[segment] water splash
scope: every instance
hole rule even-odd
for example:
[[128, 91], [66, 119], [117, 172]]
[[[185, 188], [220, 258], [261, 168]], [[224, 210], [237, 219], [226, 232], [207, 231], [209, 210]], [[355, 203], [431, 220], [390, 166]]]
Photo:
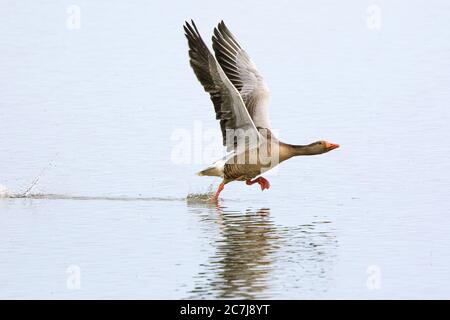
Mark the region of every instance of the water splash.
[[7, 188], [1, 185], [0, 186], [0, 198], [7, 198], [9, 197], [9, 193]]
[[[184, 201], [186, 198], [166, 197], [139, 197], [117, 196], [79, 196], [75, 195], [55, 194], [39, 194], [41, 193], [33, 194], [16, 194], [4, 193], [2, 198], [16, 199], [31, 199], [54, 200], [67, 200], [90, 201]], [[0, 192], [0, 199], [2, 197]]]
[[214, 200], [214, 196], [215, 194], [214, 190], [214, 186], [215, 185], [211, 184], [206, 192], [193, 193], [189, 193], [186, 198], [187, 201], [191, 203], [198, 202], [210, 202]]
[[193, 193], [189, 193], [186, 198], [180, 197], [144, 197], [140, 196], [136, 197], [130, 196], [100, 196], [78, 195], [43, 193], [29, 193], [31, 192], [14, 193], [10, 192], [6, 187], [0, 185], [0, 199], [25, 199], [48, 200], [67, 200], [90, 201], [187, 201], [191, 203], [195, 202], [204, 203], [208, 203], [214, 200], [213, 184], [209, 186], [207, 192]]
[[27, 195], [31, 193], [32, 189], [36, 187], [40, 181], [41, 177], [52, 167], [54, 166], [54, 160], [58, 157], [58, 153], [56, 153], [52, 160], [49, 162], [47, 166], [43, 168], [39, 174], [34, 178], [30, 185], [23, 193], [23, 195]]

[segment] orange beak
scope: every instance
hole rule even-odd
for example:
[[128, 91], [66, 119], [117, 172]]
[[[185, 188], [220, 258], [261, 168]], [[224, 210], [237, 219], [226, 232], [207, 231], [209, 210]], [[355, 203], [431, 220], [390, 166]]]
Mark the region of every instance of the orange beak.
[[340, 147], [339, 144], [328, 143], [327, 141], [326, 146], [328, 150], [332, 150]]

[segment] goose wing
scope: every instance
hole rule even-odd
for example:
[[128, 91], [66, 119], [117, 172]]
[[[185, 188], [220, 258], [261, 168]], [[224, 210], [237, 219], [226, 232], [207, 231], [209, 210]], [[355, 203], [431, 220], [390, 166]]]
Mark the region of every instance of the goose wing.
[[270, 123], [268, 113], [269, 91], [267, 85], [248, 55], [239, 44], [222, 20], [214, 30], [213, 43], [213, 47], [217, 60], [230, 80], [239, 92], [254, 123], [257, 128], [265, 128], [270, 129]]
[[208, 92], [213, 103], [216, 115], [216, 119], [220, 121], [223, 139], [223, 145], [227, 147], [227, 151], [231, 151], [238, 146], [245, 146], [249, 148], [257, 146], [261, 140], [259, 133], [252, 120], [239, 93], [235, 87], [230, 81], [223, 70], [202, 39], [194, 22], [191, 20], [192, 25], [187, 22], [184, 24], [185, 35], [188, 41], [189, 48], [190, 64], [194, 71], [198, 79], [203, 86], [206, 92]]

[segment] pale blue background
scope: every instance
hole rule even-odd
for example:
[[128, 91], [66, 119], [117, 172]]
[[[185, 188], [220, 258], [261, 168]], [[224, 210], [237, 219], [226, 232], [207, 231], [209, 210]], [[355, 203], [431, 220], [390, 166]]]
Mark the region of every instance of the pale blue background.
[[[0, 1], [0, 182], [9, 194], [22, 193], [45, 168], [33, 193], [61, 195], [69, 199], [0, 199], [0, 298], [364, 298], [450, 298], [449, 210], [450, 72], [450, 3], [443, 1], [265, 1], [74, 1]], [[211, 183], [217, 186], [219, 179], [197, 177], [193, 174], [207, 164], [176, 165], [171, 161], [172, 133], [179, 128], [191, 131], [197, 120], [207, 129], [218, 129], [210, 101], [190, 70], [182, 24], [189, 18], [195, 19], [205, 40], [209, 41], [213, 27], [223, 18], [264, 75], [271, 91], [271, 118], [283, 141], [305, 144], [322, 138], [341, 144], [341, 148], [326, 155], [290, 160], [269, 178], [273, 188], [262, 193], [258, 187], [237, 183], [228, 185], [223, 194], [222, 209], [183, 200], [189, 193], [206, 192]], [[73, 3], [81, 8], [81, 30], [68, 30], [66, 8]], [[81, 290], [68, 290], [66, 269], [71, 265], [81, 267]], [[381, 30], [367, 28], [367, 6], [374, 4], [381, 8]], [[381, 289], [369, 291], [367, 267], [379, 266]], [[109, 197], [150, 198], [139, 201], [113, 201], [100, 198]], [[81, 202], [72, 196], [99, 197]]]

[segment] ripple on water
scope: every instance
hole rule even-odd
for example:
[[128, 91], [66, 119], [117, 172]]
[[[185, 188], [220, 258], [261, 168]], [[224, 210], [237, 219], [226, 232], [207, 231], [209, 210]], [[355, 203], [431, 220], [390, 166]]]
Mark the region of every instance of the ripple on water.
[[[337, 242], [329, 222], [313, 221], [305, 225], [291, 226], [282, 226], [275, 223], [269, 208], [251, 209], [240, 211], [233, 211], [220, 206], [210, 206], [209, 210], [202, 210], [197, 206], [191, 206], [192, 211], [199, 215], [206, 231], [205, 236], [213, 248], [212, 253], [206, 262], [200, 262], [200, 272], [195, 276], [193, 289], [191, 290], [189, 298], [262, 299], [280, 295], [291, 287], [298, 289], [304, 287], [320, 290], [326, 290], [329, 283]], [[308, 281], [312, 281], [316, 284], [311, 285]]]

